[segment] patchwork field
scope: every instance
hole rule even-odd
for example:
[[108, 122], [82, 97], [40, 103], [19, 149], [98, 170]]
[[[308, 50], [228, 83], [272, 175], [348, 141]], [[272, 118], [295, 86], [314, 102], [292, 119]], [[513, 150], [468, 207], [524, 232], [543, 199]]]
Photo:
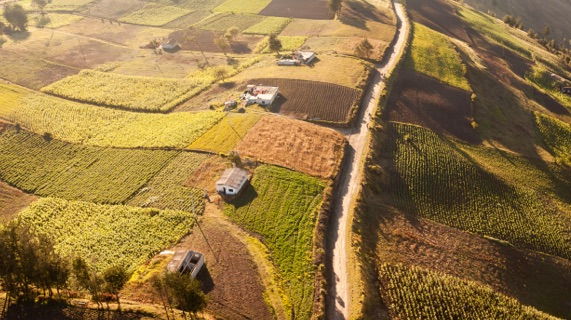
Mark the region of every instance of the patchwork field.
[[239, 152], [240, 156], [259, 160], [264, 162], [281, 166], [322, 178], [333, 178], [337, 175], [339, 167], [345, 151], [346, 140], [342, 136], [333, 130], [298, 121], [286, 119], [276, 116], [265, 116], [256, 123], [237, 146], [235, 150]]
[[15, 217], [17, 213], [21, 210], [25, 208], [31, 203], [37, 199], [37, 197], [23, 192], [5, 183], [0, 181], [0, 224], [8, 221]]
[[316, 19], [332, 19], [334, 14], [330, 11], [326, 0], [273, 0], [264, 8], [259, 13], [262, 15], [297, 18]]
[[243, 196], [238, 199], [235, 203], [226, 205], [225, 212], [235, 221], [249, 231], [260, 235], [267, 246], [279, 273], [280, 281], [292, 305], [291, 316], [300, 319], [309, 319], [312, 311], [314, 266], [312, 260], [312, 246], [313, 232], [317, 211], [322, 201], [323, 183], [317, 179], [284, 169], [270, 166], [261, 166], [255, 170], [251, 184]]
[[0, 134], [0, 179], [28, 192], [43, 196], [49, 196], [75, 200], [81, 200], [102, 203], [122, 203], [138, 190], [179, 153], [172, 151], [161, 151], [117, 149], [90, 147], [71, 144], [14, 129], [7, 129]]
[[337, 85], [331, 83], [312, 81], [288, 79], [263, 78], [261, 79], [252, 79], [247, 83], [257, 83], [279, 87], [279, 96], [272, 106], [272, 111], [299, 119], [330, 123], [344, 124], [350, 122], [359, 105], [360, 90]]
[[[308, 38], [304, 36], [279, 36], [277, 37], [283, 47], [279, 50], [282, 52], [294, 51], [300, 49]], [[268, 38], [264, 38], [263, 40], [258, 43], [256, 48], [256, 52], [263, 53], [271, 53], [271, 52], [268, 46]]]
[[[188, 50], [206, 52], [222, 53], [223, 51], [213, 40], [219, 38], [224, 34], [219, 31], [205, 30], [190, 28], [192, 29], [173, 31], [168, 37], [179, 43], [183, 50]], [[263, 37], [250, 35], [250, 36], [239, 35], [230, 45], [229, 53], [240, 54], [246, 54], [253, 53], [257, 43], [261, 41]]]
[[535, 116], [536, 125], [542, 137], [544, 143], [548, 150], [555, 156], [571, 164], [571, 125], [544, 114], [537, 112], [536, 111]]
[[256, 14], [266, 7], [273, 0], [227, 0], [222, 4], [213, 9], [213, 11], [218, 12], [228, 12], [245, 13], [249, 13]]
[[191, 11], [182, 8], [170, 6], [165, 6], [153, 4], [146, 4], [144, 7], [138, 10], [120, 18], [119, 21], [128, 23], [155, 26], [162, 26], [170, 22], [187, 14], [191, 13]]
[[45, 198], [37, 201], [19, 214], [19, 218], [35, 227], [40, 232], [45, 234], [54, 241], [56, 251], [60, 254], [70, 258], [81, 256], [99, 272], [113, 265], [122, 265], [132, 271], [156, 253], [172, 245], [191, 231], [193, 223], [192, 214], [180, 211], [163, 211], [124, 206], [101, 205], [78, 201], [69, 201], [53, 198]]
[[203, 135], [192, 143], [188, 148], [198, 150], [204, 150], [224, 154], [228, 154], [247, 133], [258, 121], [261, 117], [261, 114], [243, 114], [229, 113], [227, 116]]
[[202, 21], [195, 26], [201, 29], [224, 32], [230, 28], [235, 27], [242, 31], [248, 28], [261, 22], [264, 18], [260, 16], [249, 14], [221, 13], [220, 14], [214, 15]]
[[265, 17], [262, 21], [255, 24], [242, 31], [247, 34], [263, 34], [261, 35], [279, 34], [291, 21], [291, 19], [280, 17]]

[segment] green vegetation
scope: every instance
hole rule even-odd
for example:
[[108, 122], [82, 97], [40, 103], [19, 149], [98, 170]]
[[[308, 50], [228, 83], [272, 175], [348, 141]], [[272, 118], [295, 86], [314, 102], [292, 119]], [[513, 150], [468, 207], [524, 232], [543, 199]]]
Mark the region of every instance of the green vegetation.
[[83, 70], [79, 74], [70, 76], [43, 88], [42, 91], [65, 98], [83, 101], [99, 105], [112, 106], [133, 110], [158, 111], [169, 111], [177, 105], [204, 89], [204, 84], [209, 82], [208, 79], [197, 77], [190, 79], [167, 79], [131, 76], [88, 70]]
[[203, 150], [226, 154], [230, 152], [245, 135], [251, 127], [253, 127], [261, 117], [261, 114], [257, 114], [253, 113], [245, 114], [230, 113], [225, 118], [190, 145], [189, 149]]
[[51, 196], [74, 200], [81, 200], [102, 203], [122, 203], [138, 190], [178, 153], [173, 151], [139, 150], [101, 148], [76, 145], [50, 139], [47, 135], [41, 136], [15, 129], [6, 129], [0, 136], [0, 179], [18, 187], [22, 190], [44, 196]]
[[571, 166], [571, 125], [547, 115], [535, 111], [535, 117], [536, 125], [543, 139], [543, 141], [548, 150], [556, 157]]
[[[299, 49], [303, 45], [307, 39], [307, 37], [301, 36], [278, 36], [277, 39], [281, 42], [282, 46], [280, 50], [283, 52], [292, 51]], [[267, 37], [257, 45], [256, 51], [262, 53], [272, 53], [268, 45], [268, 37]]]
[[71, 142], [99, 146], [130, 147], [186, 147], [224, 117], [224, 113], [211, 111], [192, 113], [185, 112], [168, 114], [135, 113], [99, 107], [77, 103], [66, 100], [39, 94], [16, 86], [0, 84], [0, 96], [4, 103], [0, 107], [0, 117], [21, 125], [23, 127], [38, 134], [49, 133], [55, 138]]
[[57, 28], [68, 25], [74, 22], [76, 22], [84, 18], [84, 17], [76, 15], [68, 14], [53, 13], [49, 13], [42, 17], [40, 14], [35, 14], [30, 17], [30, 20], [33, 21], [36, 26], [40, 27]]
[[407, 267], [400, 264], [382, 264], [379, 271], [382, 283], [384, 300], [387, 304], [392, 317], [400, 319], [532, 319], [557, 319], [530, 307], [524, 306], [515, 299], [496, 292], [491, 288], [475, 282], [462, 279], [416, 267]]
[[322, 201], [323, 183], [317, 179], [285, 169], [269, 166], [262, 166], [257, 168], [251, 181], [252, 187], [247, 189], [234, 204], [227, 205], [224, 210], [232, 219], [248, 230], [261, 236], [264, 243], [268, 246], [274, 263], [277, 267], [280, 277], [281, 283], [293, 306], [296, 319], [309, 319], [311, 315], [313, 296], [313, 278], [315, 270], [312, 260], [312, 246], [313, 232], [317, 211]]
[[128, 204], [143, 207], [151, 207], [161, 209], [170, 209], [190, 212], [201, 215], [204, 209], [203, 191], [190, 187], [185, 186], [186, 182], [200, 164], [209, 157], [209, 155], [190, 152], [182, 152], [171, 161], [142, 188], [133, 198], [129, 200]]
[[179, 7], [169, 6], [163, 6], [155, 4], [148, 4], [141, 9], [131, 13], [119, 19], [119, 21], [136, 24], [155, 26], [162, 26], [178, 18], [191, 13], [191, 11]]
[[272, 0], [227, 0], [222, 4], [215, 8], [214, 9], [215, 12], [227, 12], [248, 13], [257, 14], [267, 6]]
[[544, 68], [536, 65], [531, 72], [526, 75], [526, 78], [540, 90], [547, 93], [555, 99], [560, 103], [568, 108], [571, 108], [571, 96], [565, 94], [560, 91], [557, 85], [556, 81], [553, 80], [550, 75], [551, 72]]
[[387, 188], [396, 205], [404, 211], [422, 216], [453, 227], [505, 240], [516, 246], [544, 252], [566, 258], [571, 257], [571, 235], [565, 231], [571, 226], [571, 219], [552, 205], [548, 205], [549, 200], [540, 194], [523, 186], [516, 188], [484, 170], [471, 158], [451, 142], [427, 129], [415, 126], [394, 123], [389, 125], [394, 139], [390, 152], [387, 156], [394, 160], [395, 171]]
[[256, 24], [263, 20], [263, 17], [257, 15], [247, 14], [221, 13], [208, 18], [201, 22], [197, 25], [200, 29], [218, 31], [225, 31], [230, 28], [235, 27], [241, 31], [250, 27], [251, 26]]
[[132, 271], [153, 255], [172, 245], [191, 230], [193, 223], [192, 214], [180, 211], [163, 211], [123, 206], [102, 205], [78, 201], [70, 201], [53, 198], [45, 198], [37, 201], [19, 214], [19, 218], [24, 222], [34, 226], [37, 231], [46, 235], [54, 241], [56, 252], [70, 258], [79, 257], [83, 258], [98, 271], [102, 271], [108, 267], [116, 265], [122, 265]]
[[462, 61], [461, 57], [448, 37], [420, 24], [415, 23], [414, 28], [414, 38], [412, 42], [410, 57], [410, 61], [414, 70], [428, 75], [453, 86], [470, 91], [470, 85], [466, 77], [466, 68]]
[[260, 22], [256, 24], [251, 26], [242, 32], [248, 34], [261, 34], [265, 35], [274, 34], [278, 34], [293, 20], [289, 18], [279, 17], [267, 17]]

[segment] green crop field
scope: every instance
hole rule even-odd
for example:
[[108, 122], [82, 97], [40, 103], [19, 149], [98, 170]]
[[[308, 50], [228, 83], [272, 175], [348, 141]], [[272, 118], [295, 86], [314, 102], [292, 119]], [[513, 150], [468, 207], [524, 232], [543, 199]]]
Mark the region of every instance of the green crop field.
[[269, 166], [261, 166], [255, 170], [252, 181], [252, 187], [247, 189], [233, 205], [227, 205], [224, 210], [232, 219], [248, 230], [261, 236], [264, 243], [268, 246], [273, 261], [277, 267], [284, 290], [292, 304], [296, 319], [309, 319], [311, 315], [313, 296], [313, 285], [314, 267], [311, 256], [314, 225], [317, 211], [322, 201], [323, 183], [317, 179], [285, 169]]
[[564, 106], [571, 109], [571, 96], [565, 94], [560, 91], [557, 87], [555, 81], [552, 80], [550, 76], [551, 72], [544, 68], [539, 66], [535, 66], [532, 71], [526, 75], [526, 78], [540, 90], [549, 94]]
[[261, 114], [256, 114], [252, 113], [248, 114], [229, 113], [225, 118], [190, 145], [189, 149], [203, 150], [226, 154], [230, 152], [246, 134], [250, 128], [254, 126], [261, 117]]
[[128, 204], [143, 207], [151, 207], [161, 209], [167, 209], [178, 210], [200, 214], [204, 211], [203, 191], [190, 187], [184, 186], [185, 183], [199, 165], [210, 156], [209, 155], [190, 152], [181, 152], [147, 183], [134, 197], [129, 200]]
[[449, 38], [442, 34], [420, 24], [416, 23], [414, 26], [414, 38], [412, 42], [411, 51], [409, 60], [413, 68], [417, 71], [438, 79], [443, 82], [465, 90], [470, 90], [470, 85], [465, 76], [466, 72], [466, 68], [463, 64], [460, 56]]
[[392, 176], [391, 183], [387, 185], [388, 191], [397, 206], [406, 212], [419, 215], [460, 229], [505, 240], [516, 246], [544, 252], [566, 258], [571, 257], [571, 235], [566, 231], [571, 225], [571, 218], [558, 210], [556, 206], [548, 205], [549, 200], [532, 189], [522, 187], [516, 188], [475, 164], [474, 160], [462, 152], [456, 145], [427, 129], [411, 125], [393, 123], [389, 125], [394, 137], [388, 156], [394, 160], [395, 172]]
[[[307, 39], [307, 37], [301, 36], [278, 36], [278, 38], [281, 42], [282, 46], [281, 52], [285, 52], [292, 51], [299, 49], [303, 45]], [[268, 39], [266, 38], [260, 42], [257, 46], [256, 51], [262, 53], [269, 53], [271, 52], [268, 47]]]
[[19, 214], [19, 218], [54, 240], [56, 252], [68, 257], [82, 257], [89, 262], [99, 271], [113, 265], [122, 265], [133, 271], [153, 255], [172, 245], [190, 231], [193, 225], [192, 214], [180, 211], [147, 209], [124, 206], [102, 205], [79, 201], [70, 201], [53, 198], [44, 198], [35, 202]]
[[119, 21], [129, 23], [153, 26], [162, 26], [174, 20], [190, 13], [191, 11], [183, 8], [171, 6], [163, 6], [155, 4], [147, 4], [143, 8], [120, 18]]
[[382, 264], [379, 269], [382, 286], [381, 294], [388, 307], [391, 317], [397, 319], [424, 319], [428, 320], [449, 319], [558, 319], [533, 308], [523, 305], [515, 299], [499, 293], [488, 287], [472, 281], [465, 280], [440, 273], [430, 271], [417, 267], [409, 267], [399, 264]]
[[232, 27], [237, 27], [241, 31], [248, 28], [253, 25], [257, 24], [264, 19], [262, 16], [247, 14], [220, 13], [204, 20], [197, 25], [200, 29], [218, 31], [225, 31]]
[[213, 9], [216, 12], [227, 12], [248, 13], [257, 14], [267, 6], [272, 0], [227, 0], [222, 4]]
[[571, 125], [562, 121], [541, 113], [535, 111], [535, 119], [536, 125], [543, 139], [544, 144], [553, 155], [571, 164]]
[[267, 17], [260, 22], [256, 24], [251, 26], [242, 32], [248, 34], [261, 34], [265, 35], [274, 34], [278, 34], [293, 20], [289, 18], [279, 17]]
[[184, 112], [167, 114], [135, 113], [83, 104], [35, 93], [16, 86], [0, 84], [0, 96], [4, 103], [0, 107], [0, 117], [19, 124], [23, 127], [39, 134], [50, 133], [55, 138], [71, 142], [98, 146], [129, 147], [186, 147], [224, 117], [224, 113], [211, 111], [191, 113]]
[[102, 148], [76, 145], [54, 140], [48, 141], [44, 137], [21, 130], [7, 129], [0, 134], [0, 179], [9, 183], [25, 191], [44, 196], [51, 196], [65, 199], [91, 201], [101, 203], [122, 203], [138, 190], [179, 153], [174, 151], [140, 150]]
[[41, 91], [65, 98], [83, 101], [99, 105], [112, 106], [132, 110], [155, 111], [167, 111], [194, 95], [193, 91], [203, 90], [204, 81], [198, 77], [186, 80], [131, 76], [88, 70], [83, 70], [79, 74], [70, 76], [43, 88]]

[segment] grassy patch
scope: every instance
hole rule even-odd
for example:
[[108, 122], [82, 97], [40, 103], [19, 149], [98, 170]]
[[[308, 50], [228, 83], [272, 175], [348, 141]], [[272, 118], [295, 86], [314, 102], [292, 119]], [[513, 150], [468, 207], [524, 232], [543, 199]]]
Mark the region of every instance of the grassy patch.
[[98, 146], [131, 147], [186, 147], [224, 117], [224, 113], [211, 111], [192, 113], [151, 114], [147, 113], [136, 113], [97, 107], [69, 101], [39, 94], [11, 85], [0, 85], [0, 97], [11, 101], [5, 105], [0, 106], [0, 117], [19, 124], [23, 127], [39, 134], [49, 133], [55, 138], [71, 142]]
[[279, 17], [267, 17], [260, 22], [256, 24], [251, 26], [242, 32], [248, 34], [261, 34], [265, 35], [274, 34], [278, 34], [293, 20], [289, 18]]
[[[293, 51], [298, 49], [304, 44], [308, 37], [300, 36], [277, 36], [281, 43], [282, 47], [281, 52]], [[265, 53], [272, 53], [268, 47], [268, 39], [266, 38], [259, 42], [256, 48], [256, 52]]]
[[138, 190], [178, 153], [173, 151], [115, 149], [81, 146], [54, 140], [49, 141], [38, 135], [13, 129], [7, 129], [0, 136], [0, 179], [18, 187], [22, 190], [44, 196], [50, 196], [74, 200], [81, 200], [102, 203], [122, 203]]
[[571, 96], [568, 95], [561, 92], [557, 86], [557, 83], [550, 76], [551, 72], [544, 68], [536, 65], [531, 72], [527, 74], [526, 78], [535, 86], [540, 90], [547, 93], [567, 108], [571, 108]]
[[248, 28], [253, 25], [254, 25], [263, 20], [263, 17], [255, 15], [249, 14], [220, 13], [204, 20], [197, 25], [200, 29], [216, 31], [225, 31], [232, 27], [237, 27], [241, 31]]
[[169, 6], [164, 6], [153, 4], [148, 4], [141, 9], [131, 13], [119, 19], [119, 21], [129, 23], [153, 26], [162, 26], [174, 20], [190, 13], [191, 11], [179, 7]]
[[202, 213], [204, 209], [204, 203], [203, 198], [204, 192], [196, 188], [188, 187], [184, 185], [187, 180], [201, 163], [209, 157], [208, 155], [189, 152], [182, 152], [171, 161], [144, 186], [134, 197], [129, 200], [128, 204], [143, 207], [151, 207], [161, 209], [170, 209], [191, 212], [198, 214]]
[[268, 166], [263, 166], [256, 169], [251, 183], [252, 187], [247, 189], [234, 204], [225, 206], [225, 212], [235, 221], [250, 231], [262, 236], [262, 240], [269, 248], [272, 259], [278, 270], [280, 281], [293, 306], [296, 319], [310, 319], [313, 299], [313, 286], [314, 266], [311, 258], [313, 233], [316, 214], [322, 199], [323, 183], [317, 179], [295, 172], [280, 168]]
[[19, 214], [20, 219], [31, 224], [40, 232], [44, 233], [55, 241], [55, 250], [66, 257], [83, 257], [99, 270], [114, 265], [124, 265], [132, 271], [152, 256], [161, 250], [173, 244], [190, 231], [193, 224], [192, 214], [179, 211], [161, 211], [154, 209], [146, 209], [124, 206], [99, 205], [86, 202], [73, 201], [51, 198], [45, 198], [37, 201]]
[[419, 215], [456, 228], [509, 241], [516, 246], [548, 253], [565, 258], [571, 257], [571, 237], [566, 231], [571, 225], [571, 219], [552, 205], [548, 205], [549, 200], [532, 190], [522, 187], [515, 188], [483, 169], [451, 142], [426, 129], [411, 125], [397, 124], [389, 124], [395, 141], [391, 141], [391, 154], [386, 155], [394, 161], [395, 173], [391, 176], [390, 193], [396, 205], [405, 212]]
[[547, 115], [535, 111], [535, 119], [536, 125], [543, 139], [544, 144], [553, 155], [558, 158], [571, 165], [571, 125]]
[[43, 17], [38, 14], [34, 14], [28, 17], [33, 24], [38, 27], [57, 28], [68, 25], [72, 23], [76, 22], [84, 18], [84, 17], [76, 15], [68, 14], [52, 13], [48, 13]]
[[213, 9], [216, 12], [227, 12], [248, 13], [257, 14], [267, 6], [272, 0], [227, 0], [222, 4]]
[[379, 271], [383, 288], [381, 293], [392, 317], [402, 319], [538, 319], [557, 319], [533, 308], [523, 305], [515, 299], [496, 292], [491, 288], [472, 281], [469, 281], [416, 267], [408, 267], [398, 264], [382, 264]]
[[410, 61], [414, 70], [433, 77], [453, 86], [469, 91], [471, 86], [465, 76], [466, 72], [466, 68], [454, 46], [448, 37], [420, 24], [416, 23], [414, 26], [414, 38], [412, 42], [410, 57]]
[[225, 118], [199, 138], [192, 143], [189, 147], [191, 149], [206, 150], [225, 154], [229, 153], [246, 134], [250, 128], [254, 126], [261, 117], [261, 114], [242, 114], [230, 113]]

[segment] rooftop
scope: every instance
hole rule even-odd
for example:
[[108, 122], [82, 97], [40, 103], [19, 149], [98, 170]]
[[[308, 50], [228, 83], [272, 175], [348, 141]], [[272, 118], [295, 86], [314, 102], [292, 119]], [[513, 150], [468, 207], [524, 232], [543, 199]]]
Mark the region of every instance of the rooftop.
[[226, 169], [220, 178], [216, 183], [218, 185], [223, 185], [237, 189], [241, 187], [245, 180], [249, 179], [250, 174], [246, 170], [235, 167], [234, 168]]

